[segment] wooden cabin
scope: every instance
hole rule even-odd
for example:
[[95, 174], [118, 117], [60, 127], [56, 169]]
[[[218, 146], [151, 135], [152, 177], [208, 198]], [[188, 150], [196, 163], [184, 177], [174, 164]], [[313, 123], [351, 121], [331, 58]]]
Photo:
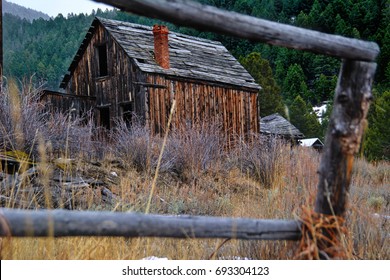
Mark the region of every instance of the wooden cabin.
[[241, 135], [251, 132], [259, 132], [258, 92], [260, 87], [249, 74], [221, 43], [169, 31], [164, 25], [151, 27], [100, 18], [95, 18], [65, 76], [60, 87], [65, 89], [66, 95], [79, 96], [84, 100], [93, 101], [93, 108], [98, 124], [109, 129], [115, 125], [115, 119], [123, 118], [130, 123], [133, 115], [140, 117], [156, 134], [165, 131], [173, 99], [176, 99], [176, 109], [173, 119], [173, 126], [183, 126], [203, 121], [222, 121], [225, 132]]
[[279, 114], [277, 113], [261, 118], [260, 123], [260, 133], [264, 135], [268, 135], [284, 139], [289, 140], [297, 145], [299, 143], [299, 139], [301, 139], [305, 137], [303, 133], [297, 128], [287, 120]]

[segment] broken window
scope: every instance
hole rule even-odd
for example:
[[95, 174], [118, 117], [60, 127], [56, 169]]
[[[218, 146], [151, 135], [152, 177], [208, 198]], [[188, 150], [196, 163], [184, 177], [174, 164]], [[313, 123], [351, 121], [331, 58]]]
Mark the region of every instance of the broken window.
[[99, 75], [100, 77], [109, 75], [108, 74], [108, 69], [107, 50], [107, 46], [106, 44], [102, 44], [104, 45], [97, 46], [99, 63]]

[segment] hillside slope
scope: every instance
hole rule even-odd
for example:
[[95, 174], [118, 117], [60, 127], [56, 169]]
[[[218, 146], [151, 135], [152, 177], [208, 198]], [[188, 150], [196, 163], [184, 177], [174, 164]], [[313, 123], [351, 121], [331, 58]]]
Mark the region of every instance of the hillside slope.
[[23, 6], [2, 0], [3, 10], [3, 14], [8, 13], [13, 15], [18, 16], [23, 19], [26, 19], [31, 22], [35, 19], [37, 19], [41, 18], [45, 20], [49, 20], [50, 16], [46, 14], [29, 8], [23, 7]]

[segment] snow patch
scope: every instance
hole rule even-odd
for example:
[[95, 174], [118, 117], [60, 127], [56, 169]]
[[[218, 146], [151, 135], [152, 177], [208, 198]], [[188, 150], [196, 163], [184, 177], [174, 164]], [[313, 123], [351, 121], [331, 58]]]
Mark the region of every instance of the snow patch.
[[327, 107], [328, 102], [325, 102], [319, 106], [315, 106], [313, 107], [313, 111], [314, 111], [320, 123], [322, 123], [322, 120], [325, 113], [326, 113]]

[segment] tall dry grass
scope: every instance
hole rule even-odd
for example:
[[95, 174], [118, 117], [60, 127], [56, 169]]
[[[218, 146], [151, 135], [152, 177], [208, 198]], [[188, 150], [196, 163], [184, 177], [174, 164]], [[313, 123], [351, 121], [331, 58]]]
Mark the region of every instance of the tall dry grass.
[[[318, 180], [317, 171], [321, 155], [311, 149], [291, 146], [276, 139], [264, 139], [257, 136], [251, 144], [239, 141], [233, 149], [227, 150], [217, 124], [202, 123], [185, 131], [174, 130], [168, 136], [162, 159], [160, 171], [153, 193], [149, 213], [179, 215], [183, 214], [257, 218], [294, 219], [299, 216], [302, 205], [313, 206]], [[35, 124], [29, 124], [31, 131], [39, 131], [38, 135], [26, 130], [23, 117], [10, 122], [5, 111], [1, 110], [0, 150], [13, 149], [17, 130], [23, 131], [23, 151], [37, 157], [37, 164], [41, 169], [51, 171], [45, 175], [23, 183], [25, 189], [37, 188], [27, 196], [15, 197], [15, 189], [4, 192], [5, 177], [0, 178], [3, 196], [14, 200], [23, 198], [30, 207], [59, 207], [69, 209], [125, 211], [145, 212], [153, 183], [153, 178], [162, 144], [161, 137], [151, 135], [148, 129], [138, 124], [129, 127], [120, 122], [110, 138], [110, 142], [92, 136], [95, 128], [91, 126], [81, 126], [65, 115], [46, 115], [37, 99], [28, 109], [35, 108]], [[130, 238], [83, 237], [65, 238], [11, 238], [1, 238], [1, 259], [139, 259], [151, 255], [173, 259], [206, 259], [210, 258], [229, 259], [240, 257], [259, 259], [293, 259], [299, 244], [289, 241], [254, 241], [206, 239]], [[350, 259], [390, 259], [389, 239], [389, 220], [385, 218], [390, 214], [389, 162], [368, 163], [363, 159], [358, 159], [355, 164], [349, 200], [346, 243]], [[72, 191], [70, 197], [64, 184], [54, 184], [51, 175], [59, 170], [55, 154], [74, 159], [70, 165], [61, 165], [61, 175], [99, 179], [116, 197], [113, 203], [105, 203], [97, 187], [78, 188]], [[6, 94], [1, 101], [1, 105], [9, 111], [15, 103], [9, 102]], [[19, 207], [17, 203], [2, 202], [3, 207]], [[45, 185], [48, 192], [43, 192], [41, 185]], [[18, 91], [21, 100], [26, 97]]]

